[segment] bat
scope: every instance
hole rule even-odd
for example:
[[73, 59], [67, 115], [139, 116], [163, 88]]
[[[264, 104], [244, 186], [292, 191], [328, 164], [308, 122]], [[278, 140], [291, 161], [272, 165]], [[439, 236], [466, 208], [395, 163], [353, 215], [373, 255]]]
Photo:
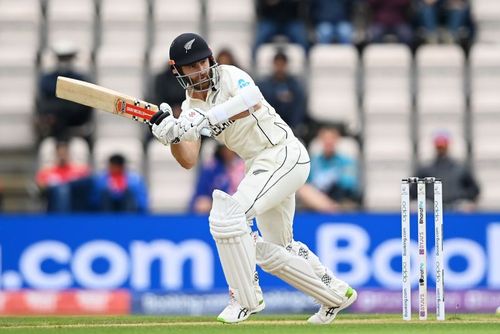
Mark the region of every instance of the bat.
[[[58, 75], [56, 87], [56, 96], [60, 98], [88, 106], [131, 119], [135, 121], [144, 123], [151, 125], [150, 121], [152, 117], [159, 109], [157, 105], [147, 102], [138, 99], [116, 91], [97, 85], [87, 82]], [[210, 137], [212, 131], [208, 128], [202, 128], [201, 134]]]
[[129, 118], [135, 121], [145, 123], [151, 126], [150, 119], [159, 109], [155, 104], [149, 103], [116, 91], [97, 85], [87, 82], [58, 75], [56, 87], [56, 96], [60, 98], [81, 104], [121, 116]]

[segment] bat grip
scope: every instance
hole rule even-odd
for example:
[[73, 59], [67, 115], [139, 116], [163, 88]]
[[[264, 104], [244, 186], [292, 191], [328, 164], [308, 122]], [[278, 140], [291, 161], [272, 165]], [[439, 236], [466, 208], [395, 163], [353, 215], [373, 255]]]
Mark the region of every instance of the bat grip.
[[206, 137], [211, 137], [211, 130], [208, 128], [203, 128], [202, 130], [201, 128], [200, 134]]
[[[152, 126], [156, 123], [152, 123], [151, 120], [152, 115], [150, 116], [149, 117], [145, 119], [145, 123], [150, 126]], [[167, 110], [169, 109], [162, 109], [160, 106], [157, 112], [161, 111], [162, 112], [167, 114], [167, 117], [171, 115], [171, 113]]]

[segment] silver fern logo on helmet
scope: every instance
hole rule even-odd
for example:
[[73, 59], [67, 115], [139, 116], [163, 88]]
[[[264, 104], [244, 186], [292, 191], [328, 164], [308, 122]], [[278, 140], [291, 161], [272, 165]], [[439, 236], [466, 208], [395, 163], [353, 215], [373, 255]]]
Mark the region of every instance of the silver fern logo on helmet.
[[186, 51], [186, 53], [191, 49], [193, 44], [195, 40], [195, 38], [193, 38], [193, 39], [189, 41], [184, 44], [184, 48]]

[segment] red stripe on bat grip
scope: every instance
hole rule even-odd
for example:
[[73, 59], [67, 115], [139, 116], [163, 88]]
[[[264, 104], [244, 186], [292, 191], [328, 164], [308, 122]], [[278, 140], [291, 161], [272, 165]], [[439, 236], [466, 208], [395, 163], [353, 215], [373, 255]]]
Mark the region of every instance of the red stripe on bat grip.
[[156, 113], [155, 111], [138, 106], [128, 103], [126, 104], [125, 113], [127, 114], [138, 117], [148, 120], [150, 120], [152, 116]]

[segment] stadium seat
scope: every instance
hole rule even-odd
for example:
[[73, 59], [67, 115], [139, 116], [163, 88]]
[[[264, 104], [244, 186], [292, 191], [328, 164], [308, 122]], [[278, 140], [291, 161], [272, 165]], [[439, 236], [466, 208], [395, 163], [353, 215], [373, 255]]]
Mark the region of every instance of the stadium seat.
[[475, 21], [478, 27], [478, 35], [475, 41], [479, 43], [500, 43], [500, 2], [493, 0], [473, 0], [471, 4], [472, 13]]
[[31, 148], [34, 143], [34, 139], [32, 125], [32, 111], [35, 93], [35, 54], [28, 52], [24, 53], [14, 49], [3, 49], [0, 53], [0, 90], [2, 97], [0, 100], [0, 130], [0, 149], [26, 149]]
[[471, 115], [473, 140], [488, 141], [498, 141], [500, 137], [498, 130], [500, 127], [500, 94], [498, 93], [500, 89], [500, 47], [496, 45], [475, 45], [471, 51], [470, 61], [471, 75]]
[[[87, 165], [91, 163], [90, 158], [90, 150], [87, 142], [83, 138], [77, 137], [72, 137], [68, 144], [68, 148], [71, 161], [75, 163]], [[47, 137], [41, 141], [38, 151], [38, 168], [48, 167], [55, 163], [56, 141], [53, 137]]]
[[[408, 47], [402, 44], [374, 44], [366, 47], [363, 54], [364, 78], [364, 93], [372, 96], [371, 100], [373, 105], [380, 101], [384, 101], [397, 99], [402, 104], [396, 104], [393, 111], [389, 109], [389, 113], [400, 112], [409, 113], [409, 110], [405, 109], [401, 110], [399, 105], [408, 106], [411, 102], [411, 70], [412, 62], [410, 50]], [[388, 108], [392, 109], [391, 106], [384, 103], [381, 109], [374, 106], [374, 113], [382, 112]]]
[[400, 182], [402, 178], [408, 177], [411, 173], [411, 169], [410, 158], [405, 161], [389, 161], [374, 163], [366, 163], [364, 167], [364, 205], [367, 210], [378, 212], [391, 212], [400, 210]]
[[[464, 99], [464, 95], [458, 95], [454, 97], [448, 96], [440, 97], [434, 94], [433, 100], [427, 99], [420, 99], [420, 106], [418, 117], [418, 138], [431, 138], [436, 132], [443, 131], [447, 132], [454, 138], [465, 138], [464, 117], [465, 117], [464, 104], [459, 99]], [[430, 104], [433, 103], [435, 108], [435, 113], [430, 113], [420, 112], [424, 108], [430, 109]], [[443, 110], [458, 110], [454, 113], [439, 113], [440, 106], [442, 106]]]
[[101, 28], [102, 39], [99, 44], [105, 46], [110, 46], [123, 53], [133, 52], [134, 53], [138, 51], [144, 52], [148, 40], [146, 27], [147, 17], [147, 1], [141, 0], [128, 0], [125, 6], [123, 0], [101, 0], [100, 10]]
[[169, 44], [155, 44], [150, 51], [149, 56], [149, 62], [148, 64], [150, 73], [154, 74], [158, 73], [162, 70], [168, 65], [169, 55]]
[[[420, 138], [418, 145], [418, 150], [417, 161], [421, 164], [426, 164], [432, 161], [435, 157], [435, 148], [432, 137], [428, 138]], [[451, 157], [458, 160], [458, 161], [465, 162], [467, 158], [467, 145], [465, 140], [462, 136], [457, 138], [450, 138], [450, 142], [449, 153]]]
[[[75, 69], [84, 73], [90, 73], [92, 69], [92, 54], [90, 49], [79, 48], [76, 56], [74, 60], [74, 67]], [[55, 69], [57, 62], [57, 58], [51, 48], [47, 48], [41, 52], [41, 59], [40, 66], [43, 71], [49, 71]]]
[[438, 90], [445, 93], [463, 93], [464, 60], [465, 61], [463, 52], [458, 45], [425, 45], [417, 50], [416, 60], [419, 89], [419, 93], [429, 93]]
[[269, 44], [264, 44], [259, 47], [256, 54], [256, 74], [258, 78], [261, 78], [271, 74], [273, 66], [273, 59], [278, 49], [281, 50], [288, 56], [288, 66], [290, 73], [299, 76], [304, 76], [306, 68], [306, 57], [304, 49], [299, 45], [293, 44], [267, 43]]
[[[97, 54], [97, 70], [98, 84], [103, 86], [137, 98], [142, 99], [143, 95], [143, 82], [144, 56], [141, 50], [131, 50], [127, 52], [110, 47], [102, 47]], [[97, 137], [114, 137], [118, 138], [127, 137], [142, 138], [144, 127], [127, 119], [122, 118], [103, 112], [96, 113], [96, 123]]]
[[105, 138], [117, 140], [121, 140], [121, 138], [133, 138], [139, 140], [143, 139], [147, 130], [146, 125], [141, 124], [128, 119], [97, 110], [96, 115], [96, 129], [95, 138]]
[[500, 45], [493, 45], [477, 44], [471, 49], [470, 56], [471, 78], [471, 89], [473, 94], [484, 94], [491, 95], [494, 93], [498, 92], [498, 88], [500, 84], [500, 78], [498, 75], [500, 71]]
[[48, 44], [48, 46], [60, 40], [70, 40], [82, 49], [92, 50], [95, 46], [94, 39], [96, 8], [94, 0], [81, 0], [77, 1], [57, 0], [49, 0], [47, 7]]
[[350, 133], [355, 134], [359, 132], [359, 116], [357, 100], [354, 93], [344, 95], [331, 92], [328, 94], [319, 90], [310, 90], [309, 114], [315, 121], [322, 122], [326, 122], [340, 124], [346, 126]]
[[96, 171], [101, 171], [106, 169], [109, 157], [114, 154], [118, 153], [123, 155], [127, 159], [127, 164], [129, 169], [139, 173], [143, 173], [144, 155], [142, 142], [137, 139], [124, 137], [119, 139], [115, 138], [97, 138], [94, 144], [93, 155], [94, 167]]
[[200, 32], [202, 19], [201, 14], [201, 0], [184, 0], [180, 1], [176, 0], [153, 0], [153, 7], [154, 33], [154, 41], [153, 45], [159, 47], [168, 47], [176, 36], [182, 33], [189, 32]]
[[478, 206], [483, 210], [498, 210], [500, 199], [500, 177], [497, 169], [500, 164], [500, 151], [499, 147], [500, 137], [500, 94], [500, 47], [497, 45], [477, 44], [470, 51], [470, 79], [472, 138], [472, 153], [474, 170], [481, 187], [481, 193]]
[[[149, 66], [151, 73], [157, 73], [166, 67], [168, 63], [169, 55], [169, 45], [155, 45], [152, 49], [150, 53]], [[239, 65], [242, 69], [247, 71], [251, 69], [251, 62], [250, 47], [247, 45], [241, 45], [235, 46], [235, 44], [231, 44], [230, 50], [232, 51]], [[221, 49], [227, 47], [226, 43], [221, 44], [210, 44], [214, 56], [215, 58]]]
[[437, 131], [445, 130], [451, 134], [452, 138], [465, 138], [464, 118], [465, 114], [464, 55], [462, 50], [457, 45], [425, 45], [418, 49], [416, 57], [417, 67], [417, 82], [418, 138], [432, 138], [432, 135]]
[[360, 125], [358, 105], [358, 73], [359, 61], [356, 49], [352, 46], [336, 45], [317, 45], [311, 49], [310, 55], [309, 89], [310, 101], [309, 106], [310, 116], [317, 121], [324, 121], [345, 124], [351, 132], [355, 133], [359, 131]]
[[494, 162], [479, 162], [475, 161], [474, 166], [474, 173], [478, 180], [481, 191], [478, 203], [479, 209], [485, 211], [498, 211], [500, 200], [500, 174], [498, 171], [499, 161], [498, 159]]
[[225, 41], [220, 41], [209, 44], [216, 58], [219, 52], [223, 49], [229, 49], [233, 54], [236, 60], [239, 67], [243, 70], [250, 74], [252, 67], [251, 47], [249, 44], [245, 44], [238, 41], [227, 40]]
[[[360, 157], [360, 150], [358, 142], [354, 138], [350, 137], [342, 137], [342, 139], [338, 142], [336, 151], [340, 154], [347, 156], [354, 160], [359, 161]], [[308, 147], [308, 151], [311, 156], [318, 154], [320, 154], [322, 149], [321, 144], [317, 138], [311, 141]]]
[[1, 122], [0, 123], [0, 150], [10, 151], [17, 150], [28, 150], [33, 148], [34, 142], [33, 128], [31, 123], [32, 117], [28, 114], [12, 114], [7, 117], [6, 115], [0, 115]]
[[13, 102], [12, 103], [11, 107], [18, 106], [17, 108], [13, 108], [10, 110], [20, 109], [24, 112], [24, 108], [31, 104], [35, 91], [35, 54], [29, 53], [19, 53], [19, 50], [13, 50], [5, 49], [0, 54], [0, 86], [2, 95], [2, 99], [0, 99], [0, 104]]
[[[389, 160], [391, 152], [396, 156], [401, 155], [407, 159], [411, 158], [411, 144], [412, 132], [410, 119], [412, 107], [411, 102], [411, 57], [410, 50], [404, 45], [388, 45], [369, 45], [365, 50], [363, 55], [364, 75], [364, 141], [366, 145], [366, 153], [365, 157], [369, 164], [374, 160], [384, 157]], [[389, 148], [388, 152], [385, 148]]]
[[41, 11], [40, 0], [0, 0], [0, 22], [3, 24], [13, 24], [15, 25], [20, 22], [38, 22]]
[[4, 50], [9, 49], [15, 49], [22, 48], [23, 51], [35, 52], [39, 47], [39, 34], [41, 14], [41, 6], [39, 0], [0, 0], [0, 49]]
[[363, 133], [364, 157], [363, 173], [364, 191], [364, 204], [366, 209], [373, 211], [398, 211], [400, 206], [399, 185], [401, 179], [410, 175], [411, 171], [413, 153], [411, 121], [411, 56], [408, 49], [401, 45], [369, 45], [363, 55], [364, 75], [364, 129]]
[[[412, 148], [411, 141], [409, 136], [396, 136], [400, 138], [396, 141], [390, 136], [373, 136], [365, 138], [364, 147], [364, 164], [362, 169], [363, 173], [364, 193], [364, 204], [366, 209], [373, 211], [389, 211], [398, 210], [400, 198], [399, 195], [399, 183], [402, 178], [410, 176], [412, 163]], [[387, 133], [394, 131], [388, 128]]]
[[169, 148], [154, 140], [149, 143], [147, 151], [148, 171], [150, 202], [151, 210], [156, 213], [177, 213], [184, 212], [188, 207], [193, 191], [196, 174], [196, 169], [187, 170], [181, 167], [172, 155]]
[[[103, 84], [108, 80], [112, 80], [114, 81], [117, 76], [117, 83], [119, 86], [114, 88], [130, 95], [136, 96], [142, 94], [142, 79], [144, 63], [144, 54], [142, 51], [136, 50], [126, 52], [110, 47], [101, 47], [98, 52], [96, 58], [97, 72], [99, 80]], [[130, 83], [124, 79], [132, 79]], [[125, 82], [118, 83], [123, 80]]]
[[254, 37], [255, 11], [254, 0], [207, 0], [207, 18], [209, 42], [220, 44], [221, 42], [234, 41], [247, 45], [252, 45]]
[[[397, 161], [410, 161], [412, 158], [412, 144], [410, 136], [404, 136], [401, 134], [393, 135], [389, 133], [398, 131], [405, 132], [397, 127], [399, 126], [393, 127], [388, 124], [387, 128], [379, 133], [370, 134], [366, 134], [364, 145], [364, 155], [366, 163], [375, 163], [373, 164]], [[383, 131], [387, 132], [388, 134], [384, 136]]]

